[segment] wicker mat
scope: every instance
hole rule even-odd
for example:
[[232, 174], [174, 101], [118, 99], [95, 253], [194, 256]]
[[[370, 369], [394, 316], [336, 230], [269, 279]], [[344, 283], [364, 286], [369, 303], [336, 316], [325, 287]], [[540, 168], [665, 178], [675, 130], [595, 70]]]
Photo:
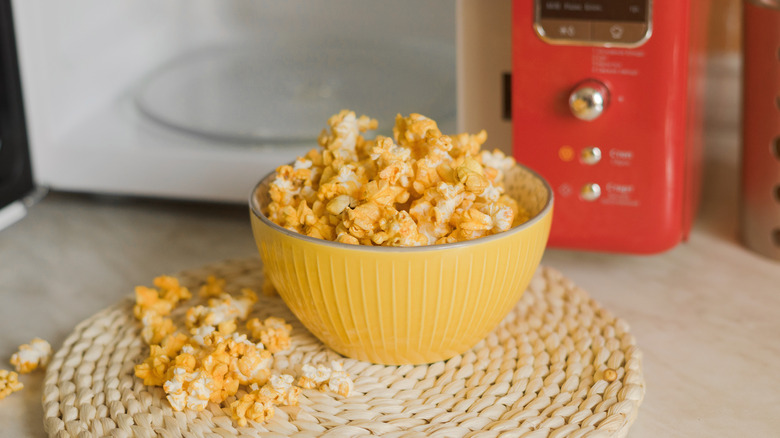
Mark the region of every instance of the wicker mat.
[[[261, 297], [252, 317], [280, 316], [293, 323], [292, 349], [274, 354], [274, 370], [290, 370], [303, 363], [327, 363], [339, 358], [355, 382], [355, 393], [345, 398], [333, 393], [304, 389], [298, 407], [278, 407], [271, 421], [241, 427], [231, 419], [230, 413], [212, 402], [203, 412], [173, 410], [159, 387], [145, 387], [132, 369], [148, 355], [148, 348], [139, 337], [140, 325], [132, 315], [133, 302], [130, 297], [79, 324], [50, 362], [44, 385], [43, 403], [46, 429], [51, 437], [89, 436], [146, 437], [159, 436], [212, 437], [245, 436], [275, 437], [350, 436], [377, 435], [391, 437], [624, 437], [635, 418], [645, 392], [640, 353], [626, 323], [602, 308], [583, 291], [555, 270], [542, 266], [518, 305], [488, 337], [466, 353], [443, 362], [416, 366], [384, 366], [343, 358], [323, 345], [297, 322], [279, 297]], [[195, 288], [210, 274], [227, 279], [226, 289], [248, 287], [259, 289], [262, 282], [260, 263], [256, 258], [224, 262], [177, 274], [183, 284]]]

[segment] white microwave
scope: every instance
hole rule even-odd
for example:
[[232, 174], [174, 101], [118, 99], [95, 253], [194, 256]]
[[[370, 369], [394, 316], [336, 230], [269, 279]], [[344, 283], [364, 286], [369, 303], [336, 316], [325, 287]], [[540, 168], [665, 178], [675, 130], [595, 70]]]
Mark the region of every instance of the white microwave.
[[[3, 141], [0, 154], [0, 209], [36, 186], [64, 191], [225, 202], [245, 202], [251, 187], [265, 174], [311, 149], [329, 117], [345, 107], [380, 120], [378, 133], [389, 134], [396, 113], [420, 112], [438, 121], [444, 132], [486, 129], [495, 147], [511, 151], [510, 126], [503, 101], [508, 95], [506, 75], [510, 64], [510, 1], [450, 0], [168, 0], [70, 0], [2, 0], [3, 105], [14, 109], [0, 113]], [[14, 179], [15, 189], [4, 194], [2, 183]], [[12, 179], [5, 169], [12, 162], [18, 171]]]

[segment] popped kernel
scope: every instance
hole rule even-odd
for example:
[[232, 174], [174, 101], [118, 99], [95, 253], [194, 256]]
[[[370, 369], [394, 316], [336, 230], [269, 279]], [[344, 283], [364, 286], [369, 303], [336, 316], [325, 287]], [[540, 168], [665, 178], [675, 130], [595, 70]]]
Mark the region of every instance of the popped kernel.
[[187, 288], [180, 285], [179, 280], [174, 277], [168, 276], [159, 276], [154, 279], [153, 283], [156, 288], [151, 288], [144, 286], [138, 286], [135, 288], [136, 300], [136, 304], [134, 308], [134, 315], [140, 320], [149, 312], [155, 313], [161, 316], [168, 316], [179, 301], [191, 298], [191, 294]]
[[206, 278], [206, 283], [201, 286], [199, 290], [200, 296], [206, 298], [213, 297], [217, 297], [225, 293], [224, 287], [226, 281], [222, 278], [218, 278], [212, 275], [211, 275]]
[[367, 130], [376, 128], [376, 121], [365, 116], [357, 117], [353, 111], [343, 110], [327, 120], [328, 128], [323, 131], [318, 140], [321, 149], [313, 149], [290, 165], [279, 166], [269, 188], [271, 200], [265, 212], [270, 220], [287, 229], [307, 236], [351, 244], [395, 246], [418, 246], [469, 240], [501, 232], [528, 220], [529, 215], [520, 208], [515, 200], [504, 194], [503, 178], [506, 172], [515, 165], [515, 161], [498, 150], [492, 152], [480, 150], [487, 139], [487, 133], [483, 130], [476, 134], [463, 133], [451, 136], [442, 133], [434, 120], [419, 114], [397, 115], [392, 138], [379, 135], [373, 141], [362, 136]]
[[166, 381], [163, 386], [167, 398], [175, 410], [180, 411], [186, 408], [192, 409], [198, 411], [202, 411], [207, 405], [213, 389], [213, 380], [206, 374], [199, 371], [188, 372], [185, 368], [173, 368], [173, 374], [172, 378]]
[[14, 392], [19, 391], [25, 386], [22, 383], [18, 381], [18, 375], [16, 372], [0, 369], [0, 399], [2, 399]]
[[165, 337], [160, 345], [150, 345], [150, 351], [149, 355], [142, 363], [135, 365], [134, 370], [136, 376], [142, 379], [145, 385], [152, 386], [162, 386], [167, 379], [168, 370], [173, 360], [184, 347], [189, 340], [187, 336], [179, 332], [174, 333]]
[[334, 360], [329, 367], [321, 364], [316, 367], [306, 364], [302, 368], [302, 375], [299, 379], [298, 386], [305, 389], [312, 389], [316, 388], [322, 391], [327, 390], [337, 393], [344, 397], [348, 397], [354, 389], [354, 383], [349, 375], [343, 368], [343, 364]]
[[189, 328], [195, 328], [203, 326], [215, 326], [231, 320], [240, 319], [246, 319], [252, 306], [258, 299], [256, 294], [251, 289], [242, 289], [243, 297], [236, 298], [229, 294], [224, 293], [208, 300], [208, 306], [204, 306], [200, 305], [189, 309], [186, 314], [186, 323]]
[[141, 332], [141, 336], [147, 344], [158, 344], [167, 336], [175, 332], [175, 327], [172, 320], [153, 312], [146, 312], [141, 319], [143, 327]]
[[324, 365], [320, 364], [316, 367], [305, 363], [302, 367], [302, 375], [299, 379], [298, 385], [302, 388], [307, 389], [321, 388], [328, 384], [332, 370]]
[[258, 390], [246, 394], [230, 404], [231, 417], [241, 426], [246, 426], [248, 421], [263, 422], [270, 420], [274, 415], [274, 403], [260, 394]]
[[253, 338], [257, 339], [264, 345], [266, 349], [272, 353], [286, 350], [290, 348], [291, 342], [290, 333], [292, 329], [291, 325], [286, 323], [284, 319], [275, 317], [268, 317], [262, 322], [257, 318], [250, 319], [247, 323], [247, 328], [250, 332]]
[[39, 367], [45, 367], [48, 363], [52, 353], [52, 349], [50, 345], [47, 341], [36, 337], [28, 344], [24, 344], [20, 346], [18, 351], [11, 356], [10, 362], [15, 368], [17, 373], [23, 374], [31, 372]]
[[354, 387], [354, 383], [347, 372], [343, 370], [343, 365], [338, 362], [333, 362], [332, 367], [332, 372], [328, 384], [330, 390], [337, 393], [343, 397], [348, 397], [351, 393]]
[[298, 399], [301, 389], [293, 384], [294, 380], [294, 376], [287, 374], [280, 375], [272, 375], [267, 383], [263, 387], [259, 389], [261, 395], [270, 400], [276, 405], [293, 406], [298, 405]]

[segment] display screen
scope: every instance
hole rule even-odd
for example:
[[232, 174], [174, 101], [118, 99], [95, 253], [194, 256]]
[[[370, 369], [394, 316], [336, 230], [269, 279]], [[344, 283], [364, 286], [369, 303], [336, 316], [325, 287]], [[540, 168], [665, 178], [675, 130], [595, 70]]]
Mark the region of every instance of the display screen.
[[638, 22], [647, 22], [647, 17], [649, 0], [539, 0], [540, 14], [540, 19], [553, 19], [603, 21]]

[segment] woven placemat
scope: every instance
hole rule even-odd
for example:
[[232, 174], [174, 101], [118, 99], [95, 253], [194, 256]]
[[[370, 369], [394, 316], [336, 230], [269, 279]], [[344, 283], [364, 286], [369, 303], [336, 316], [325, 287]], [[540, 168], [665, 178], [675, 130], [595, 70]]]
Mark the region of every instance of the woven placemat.
[[[384, 366], [343, 358], [323, 345], [297, 322], [279, 297], [261, 297], [252, 315], [263, 318], [272, 315], [285, 318], [293, 324], [292, 349], [274, 354], [274, 369], [282, 371], [304, 363], [327, 363], [339, 358], [355, 382], [355, 392], [347, 398], [331, 393], [304, 389], [298, 407], [278, 407], [271, 421], [241, 427], [231, 419], [230, 413], [212, 402], [203, 412], [172, 410], [160, 387], [146, 387], [134, 374], [133, 367], [148, 355], [148, 348], [140, 338], [141, 326], [133, 317], [130, 297], [79, 324], [50, 362], [44, 384], [43, 402], [46, 432], [55, 437], [89, 437], [93, 436], [140, 437], [165, 436], [206, 437], [250, 436], [269, 437], [355, 436], [378, 435], [389, 437], [625, 437], [645, 393], [640, 353], [626, 323], [610, 314], [564, 276], [550, 268], [540, 267], [522, 299], [494, 332], [468, 352], [446, 361], [416, 366]], [[259, 259], [226, 261], [176, 275], [189, 288], [201, 284], [210, 274], [227, 279], [226, 290], [244, 287], [260, 289], [262, 277]]]

